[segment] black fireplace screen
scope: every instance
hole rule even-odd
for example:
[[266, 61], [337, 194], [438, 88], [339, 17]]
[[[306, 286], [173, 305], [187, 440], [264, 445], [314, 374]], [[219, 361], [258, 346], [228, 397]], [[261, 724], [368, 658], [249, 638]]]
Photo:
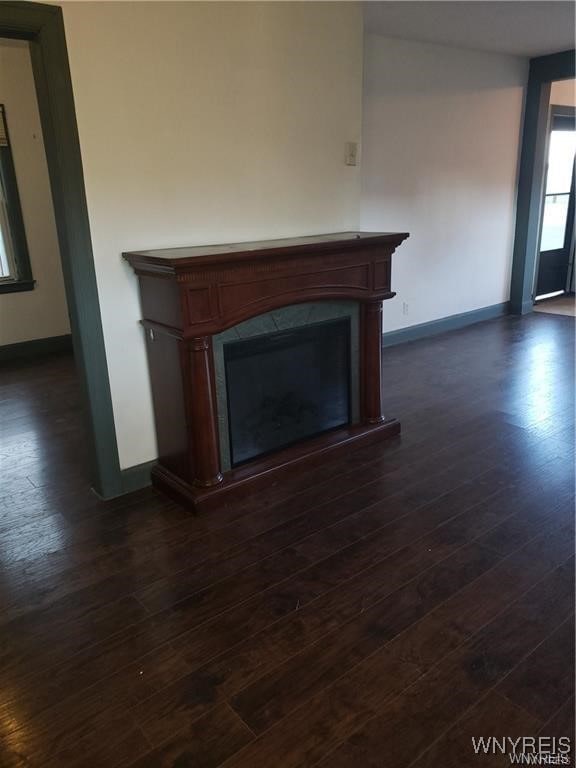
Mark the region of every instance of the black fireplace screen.
[[312, 324], [298, 328], [225, 344], [224, 349], [231, 458], [232, 466], [236, 466], [254, 458], [305, 439], [350, 423], [350, 318]]

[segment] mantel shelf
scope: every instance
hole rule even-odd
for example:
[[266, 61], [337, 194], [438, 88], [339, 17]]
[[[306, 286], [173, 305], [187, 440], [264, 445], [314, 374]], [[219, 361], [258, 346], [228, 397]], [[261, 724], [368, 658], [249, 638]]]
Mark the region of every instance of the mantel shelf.
[[360, 242], [363, 246], [391, 244], [395, 247], [408, 237], [408, 233], [392, 233], [351, 231], [346, 232], [299, 237], [199, 246], [186, 246], [162, 249], [133, 251], [122, 254], [134, 268], [145, 271], [148, 266], [163, 267], [170, 271], [177, 271], [232, 263], [237, 261], [266, 258], [277, 256], [290, 258], [304, 253], [310, 255], [328, 250], [333, 250], [336, 246], [340, 249], [356, 249]]

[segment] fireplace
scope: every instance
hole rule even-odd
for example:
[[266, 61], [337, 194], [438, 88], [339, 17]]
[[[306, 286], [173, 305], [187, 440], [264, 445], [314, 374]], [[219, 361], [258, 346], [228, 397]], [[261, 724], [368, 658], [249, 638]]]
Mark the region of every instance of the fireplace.
[[392, 254], [408, 234], [350, 232], [282, 240], [124, 253], [138, 275], [159, 453], [158, 463], [151, 472], [154, 485], [196, 509], [210, 509], [226, 504], [282, 477], [288, 479], [304, 464], [310, 468], [336, 452], [399, 434], [400, 424], [382, 414], [381, 368], [382, 301], [395, 296], [390, 287]]

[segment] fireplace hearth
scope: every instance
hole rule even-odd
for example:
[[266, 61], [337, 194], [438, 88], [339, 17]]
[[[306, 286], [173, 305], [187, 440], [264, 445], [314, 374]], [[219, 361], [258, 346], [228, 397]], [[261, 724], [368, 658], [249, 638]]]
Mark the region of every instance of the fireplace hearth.
[[409, 236], [405, 233], [369, 233], [354, 232], [283, 240], [124, 253], [138, 275], [160, 457], [151, 477], [157, 487], [197, 509], [216, 508], [296, 471], [304, 463], [310, 467], [339, 450], [399, 434], [400, 424], [382, 414], [381, 365], [382, 301], [394, 297], [390, 284], [392, 252]]

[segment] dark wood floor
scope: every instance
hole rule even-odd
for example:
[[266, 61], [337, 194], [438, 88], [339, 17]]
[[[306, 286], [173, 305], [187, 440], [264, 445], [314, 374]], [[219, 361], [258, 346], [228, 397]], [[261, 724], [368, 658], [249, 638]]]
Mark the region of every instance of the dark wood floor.
[[509, 765], [509, 758], [473, 755], [471, 736], [573, 735], [574, 323], [569, 317], [535, 314], [524, 319], [506, 318], [385, 351], [385, 405], [403, 421], [403, 437], [289, 477], [258, 498], [196, 518], [150, 489], [106, 504], [89, 492], [79, 400], [72, 361], [63, 357], [2, 368], [0, 387], [2, 487], [0, 493], [0, 765], [46, 768], [153, 768], [298, 768], [305, 765], [326, 768], [414, 768]]

